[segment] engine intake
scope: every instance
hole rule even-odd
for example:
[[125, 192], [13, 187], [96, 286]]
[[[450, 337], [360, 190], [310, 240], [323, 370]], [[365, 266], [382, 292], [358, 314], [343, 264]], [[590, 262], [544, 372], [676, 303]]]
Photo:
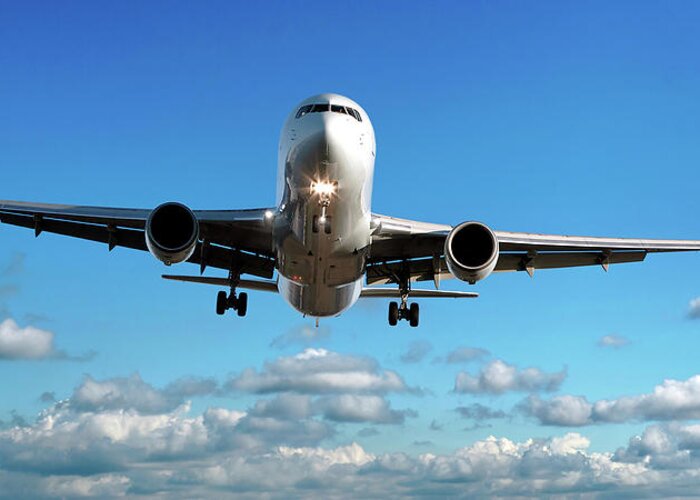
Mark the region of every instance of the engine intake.
[[199, 225], [195, 214], [185, 205], [175, 202], [166, 202], [155, 208], [150, 214], [147, 221], [145, 230], [146, 244], [151, 254], [167, 265], [182, 262], [190, 258], [194, 251], [199, 237]]
[[499, 254], [499, 245], [497, 237], [491, 229], [482, 223], [472, 221], [461, 224], [451, 230], [445, 242], [444, 253], [448, 269], [456, 278], [473, 284], [489, 276], [496, 266]]

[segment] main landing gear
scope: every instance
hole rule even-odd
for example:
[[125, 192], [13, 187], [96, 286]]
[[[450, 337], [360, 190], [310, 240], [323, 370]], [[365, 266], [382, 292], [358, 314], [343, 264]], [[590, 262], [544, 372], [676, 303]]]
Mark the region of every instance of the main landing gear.
[[216, 313], [219, 315], [223, 315], [228, 309], [232, 309], [236, 311], [238, 316], [242, 317], [247, 314], [248, 296], [246, 292], [236, 293], [236, 285], [238, 284], [238, 280], [233, 273], [230, 274], [231, 284], [231, 289], [229, 295], [224, 291], [219, 291], [217, 295], [216, 306]]
[[237, 315], [242, 317], [246, 315], [247, 311], [248, 298], [247, 293], [243, 292], [236, 294], [232, 291], [229, 295], [224, 291], [219, 291], [217, 295], [216, 306], [216, 312], [218, 315], [222, 315], [229, 309], [233, 309], [237, 311]]
[[399, 320], [408, 320], [411, 327], [417, 327], [419, 324], [419, 304], [415, 303], [411, 303], [409, 307], [407, 300], [408, 298], [408, 293], [402, 293], [401, 298], [401, 302], [400, 304], [394, 301], [390, 302], [389, 306], [388, 319], [390, 326], [396, 326]]

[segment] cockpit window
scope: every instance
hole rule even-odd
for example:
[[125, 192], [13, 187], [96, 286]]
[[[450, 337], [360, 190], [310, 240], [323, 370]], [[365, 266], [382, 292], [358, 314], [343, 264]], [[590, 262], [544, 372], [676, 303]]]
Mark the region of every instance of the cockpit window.
[[300, 108], [297, 113], [296, 116], [297, 119], [300, 118], [310, 112], [312, 105], [305, 105]]
[[344, 114], [348, 114], [347, 113], [344, 106], [338, 105], [331, 105], [331, 110], [332, 112], [336, 112]]
[[323, 103], [325, 104], [317, 104], [313, 105], [312, 113], [313, 112], [322, 112], [329, 111], [329, 106], [331, 106], [327, 103]]
[[362, 120], [360, 115], [358, 111], [352, 108], [348, 107], [347, 109], [348, 113], [352, 115], [355, 119], [361, 122]]
[[302, 117], [309, 113], [322, 112], [329, 112], [327, 111], [350, 115], [361, 123], [362, 119], [360, 113], [356, 110], [352, 108], [339, 105], [333, 105], [326, 103], [321, 104], [312, 104], [301, 106], [295, 115], [297, 119]]

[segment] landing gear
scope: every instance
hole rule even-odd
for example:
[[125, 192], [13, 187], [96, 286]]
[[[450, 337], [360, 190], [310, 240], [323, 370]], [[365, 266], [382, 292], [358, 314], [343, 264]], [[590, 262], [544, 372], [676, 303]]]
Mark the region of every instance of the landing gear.
[[419, 304], [415, 303], [411, 303], [409, 308], [407, 300], [402, 297], [401, 305], [394, 301], [390, 302], [389, 306], [388, 319], [390, 326], [396, 326], [399, 320], [408, 320], [411, 327], [417, 327], [419, 324]]
[[390, 302], [389, 306], [389, 310], [388, 319], [390, 326], [396, 326], [399, 318], [399, 308], [397, 302]]
[[236, 309], [239, 317], [244, 317], [247, 312], [248, 296], [246, 292], [242, 292], [238, 295]]
[[216, 313], [219, 315], [223, 315], [229, 309], [233, 309], [237, 311], [237, 315], [241, 317], [245, 316], [247, 312], [248, 300], [247, 293], [243, 292], [236, 295], [235, 292], [228, 294], [224, 291], [219, 291], [217, 295], [216, 306]]
[[223, 315], [229, 309], [233, 309], [237, 311], [237, 315], [241, 317], [245, 316], [247, 312], [248, 301], [248, 297], [247, 293], [243, 292], [236, 294], [236, 286], [238, 282], [237, 276], [234, 280], [235, 275], [232, 271], [230, 274], [231, 288], [229, 295], [224, 291], [220, 291], [217, 293], [216, 306], [216, 313], [219, 315]]
[[396, 326], [399, 320], [407, 320], [412, 328], [419, 326], [419, 304], [415, 303], [408, 304], [408, 299], [410, 292], [410, 275], [407, 271], [395, 276], [396, 281], [399, 285], [401, 300], [400, 304], [394, 301], [389, 303], [388, 320], [390, 326]]
[[408, 316], [409, 323], [411, 327], [417, 327], [419, 323], [419, 305], [416, 303], [411, 303]]
[[216, 308], [216, 313], [219, 315], [223, 315], [228, 307], [228, 302], [227, 295], [225, 291], [220, 291], [217, 293]]

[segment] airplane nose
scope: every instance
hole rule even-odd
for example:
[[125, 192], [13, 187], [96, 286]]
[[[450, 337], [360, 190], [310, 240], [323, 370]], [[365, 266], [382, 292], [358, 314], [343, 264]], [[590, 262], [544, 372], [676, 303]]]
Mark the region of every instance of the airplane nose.
[[310, 124], [305, 135], [297, 144], [293, 151], [294, 163], [301, 167], [301, 173], [312, 178], [329, 174], [331, 170], [341, 169], [353, 163], [351, 160], [358, 143], [357, 133], [339, 116], [335, 113], [319, 113], [316, 117], [315, 123]]

